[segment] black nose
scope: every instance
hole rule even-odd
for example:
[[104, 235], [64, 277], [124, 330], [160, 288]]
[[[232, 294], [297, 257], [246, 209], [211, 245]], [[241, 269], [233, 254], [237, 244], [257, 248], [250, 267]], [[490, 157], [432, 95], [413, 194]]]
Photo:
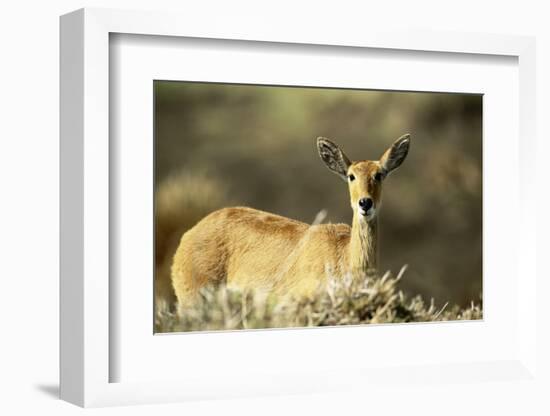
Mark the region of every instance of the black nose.
[[367, 211], [373, 206], [373, 202], [371, 198], [363, 198], [359, 200], [359, 206], [366, 211]]

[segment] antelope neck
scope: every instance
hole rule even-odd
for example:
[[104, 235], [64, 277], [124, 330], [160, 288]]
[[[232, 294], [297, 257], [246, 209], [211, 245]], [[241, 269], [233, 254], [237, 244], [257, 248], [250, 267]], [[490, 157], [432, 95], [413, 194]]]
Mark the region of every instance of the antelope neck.
[[369, 271], [375, 269], [377, 265], [377, 218], [367, 222], [359, 220], [358, 214], [354, 213], [351, 233], [350, 248], [350, 264], [353, 275], [359, 274], [363, 276]]

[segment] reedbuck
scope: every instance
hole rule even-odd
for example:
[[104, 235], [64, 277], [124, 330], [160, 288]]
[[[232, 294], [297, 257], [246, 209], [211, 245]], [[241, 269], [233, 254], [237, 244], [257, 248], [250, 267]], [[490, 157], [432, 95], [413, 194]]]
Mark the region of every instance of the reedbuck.
[[347, 182], [353, 214], [352, 227], [345, 224], [329, 224], [311, 225], [273, 214], [246, 207], [225, 208], [209, 214], [183, 235], [174, 257], [171, 272], [172, 282], [180, 307], [190, 304], [200, 288], [206, 285], [226, 283], [228, 287], [238, 287], [242, 289], [258, 289], [284, 296], [290, 295], [297, 297], [310, 295], [330, 278], [349, 276], [360, 279], [370, 269], [376, 268], [377, 248], [377, 215], [380, 208], [382, 184], [387, 175], [400, 166], [408, 154], [410, 139], [408, 134], [401, 137], [376, 161], [367, 160], [352, 162], [336, 144], [323, 137], [316, 139], [319, 155], [329, 169]]

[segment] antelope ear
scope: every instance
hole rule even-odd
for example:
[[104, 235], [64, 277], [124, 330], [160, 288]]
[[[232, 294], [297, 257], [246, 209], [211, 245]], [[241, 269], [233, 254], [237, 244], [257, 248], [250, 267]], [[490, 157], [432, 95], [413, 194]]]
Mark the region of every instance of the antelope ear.
[[339, 175], [343, 180], [347, 182], [347, 172], [351, 162], [341, 149], [333, 142], [323, 137], [317, 137], [317, 146], [320, 157], [331, 171]]
[[403, 162], [408, 154], [410, 143], [410, 134], [405, 134], [395, 141], [391, 147], [384, 153], [380, 159], [380, 163], [386, 175], [399, 167]]

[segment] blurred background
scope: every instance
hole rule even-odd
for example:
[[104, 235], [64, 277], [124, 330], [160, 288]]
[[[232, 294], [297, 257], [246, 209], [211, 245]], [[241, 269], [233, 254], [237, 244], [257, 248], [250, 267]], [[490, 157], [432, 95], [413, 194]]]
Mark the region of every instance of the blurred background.
[[[380, 268], [396, 273], [406, 263], [409, 267], [401, 282], [402, 289], [412, 295], [420, 294], [428, 300], [434, 298], [438, 306], [448, 302], [468, 306], [471, 300], [479, 301], [482, 289], [482, 96], [469, 94], [398, 92], [155, 81], [155, 183], [158, 189], [169, 183], [161, 197], [168, 206], [178, 197], [178, 190], [189, 198], [202, 198], [202, 206], [218, 207], [244, 205], [311, 223], [320, 209], [328, 210], [327, 222], [350, 224], [352, 218], [347, 185], [325, 167], [318, 155], [314, 140], [321, 135], [338, 143], [351, 160], [377, 159], [392, 142], [404, 133], [411, 133], [411, 150], [403, 165], [384, 182], [379, 222], [380, 247]], [[198, 215], [185, 223], [180, 233], [200, 219]], [[172, 216], [178, 217], [179, 211], [173, 208]], [[157, 237], [157, 254], [162, 243]]]

